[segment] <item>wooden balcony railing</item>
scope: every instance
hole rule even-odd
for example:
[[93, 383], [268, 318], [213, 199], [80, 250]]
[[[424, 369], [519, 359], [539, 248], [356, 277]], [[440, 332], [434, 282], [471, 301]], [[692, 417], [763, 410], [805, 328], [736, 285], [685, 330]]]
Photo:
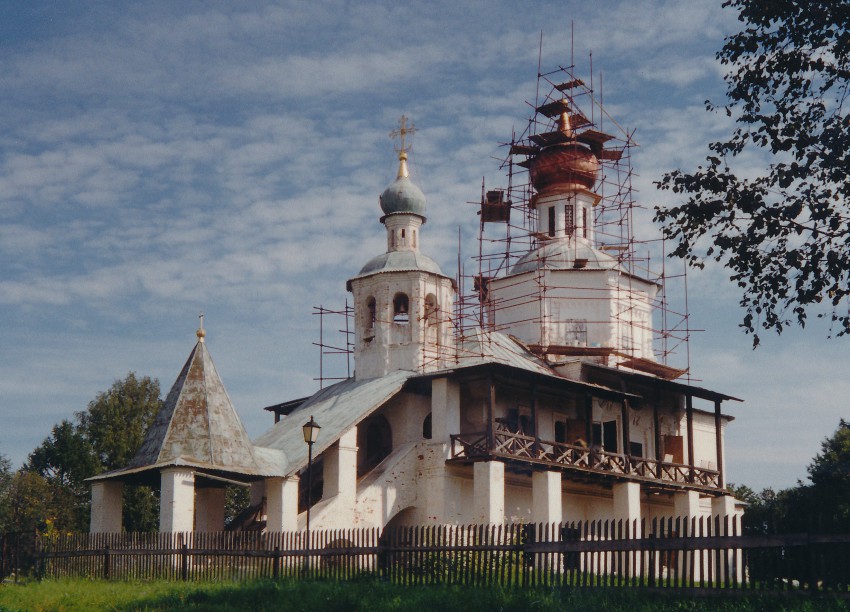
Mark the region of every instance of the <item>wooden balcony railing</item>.
[[622, 476], [694, 487], [720, 489], [719, 471], [642, 457], [638, 457], [605, 451], [601, 449], [536, 439], [529, 436], [500, 429], [493, 432], [492, 444], [488, 443], [488, 437], [486, 432], [451, 435], [452, 447], [451, 458], [458, 460], [473, 460], [491, 457], [499, 457], [613, 476]]

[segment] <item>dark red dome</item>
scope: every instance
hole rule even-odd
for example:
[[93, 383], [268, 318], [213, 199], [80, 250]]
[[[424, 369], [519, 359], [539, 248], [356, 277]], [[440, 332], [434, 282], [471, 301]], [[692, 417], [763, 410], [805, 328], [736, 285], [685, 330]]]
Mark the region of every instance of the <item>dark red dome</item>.
[[577, 143], [569, 143], [550, 146], [542, 150], [532, 161], [530, 167], [532, 184], [538, 193], [548, 191], [563, 189], [574, 189], [577, 185], [592, 190], [598, 177], [599, 171], [599, 161], [589, 148]]

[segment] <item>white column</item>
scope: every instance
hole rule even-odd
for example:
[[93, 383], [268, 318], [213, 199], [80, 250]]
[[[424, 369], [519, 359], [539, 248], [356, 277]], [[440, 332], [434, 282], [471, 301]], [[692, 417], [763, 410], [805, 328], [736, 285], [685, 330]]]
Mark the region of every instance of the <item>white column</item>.
[[700, 510], [699, 493], [696, 491], [684, 491], [682, 492], [674, 493], [673, 497], [674, 505], [674, 513], [675, 517], [680, 517], [684, 519], [691, 519], [699, 516]]
[[297, 531], [298, 503], [298, 487], [299, 479], [297, 475], [286, 478], [277, 477], [265, 479], [265, 484], [267, 503], [267, 532]]
[[[693, 535], [691, 531], [693, 525], [697, 525], [698, 529], [698, 522], [694, 523], [692, 519], [700, 517], [700, 506], [699, 493], [695, 491], [684, 491], [673, 494], [674, 508], [674, 516], [683, 519], [684, 524], [683, 529], [678, 535]], [[695, 581], [701, 580], [702, 576], [702, 563], [697, 563], [697, 559], [702, 555], [702, 552], [685, 551], [678, 556], [678, 572], [684, 571], [686, 558], [690, 564]]]
[[[615, 519], [624, 521], [624, 533], [634, 538], [642, 537], [640, 498], [640, 484], [636, 482], [624, 482], [613, 485], [613, 502]], [[646, 559], [639, 551], [634, 559], [627, 554], [622, 566], [617, 567], [617, 571], [621, 571], [627, 576], [639, 576], [644, 572]], [[620, 564], [620, 559], [615, 562]]]
[[90, 533], [117, 533], [122, 531], [123, 491], [123, 483], [119, 481], [99, 481], [92, 483], [91, 500]]
[[[625, 482], [612, 485], [613, 493], [614, 519], [628, 521], [628, 529], [633, 529], [632, 533], [639, 536], [640, 532], [641, 509], [640, 506], [640, 484], [636, 482]], [[637, 529], [632, 528], [636, 523]]]
[[336, 498], [333, 502], [335, 512], [353, 513], [356, 499], [357, 479], [357, 428], [354, 427], [340, 437], [339, 441], [323, 453], [323, 473], [324, 481], [322, 498], [327, 499]]
[[535, 471], [532, 475], [532, 522], [537, 523], [560, 523], [562, 519], [562, 506], [561, 473], [557, 471]]
[[449, 523], [463, 520], [464, 516], [468, 517], [468, 513], [458, 507], [457, 493], [453, 488], [446, 465], [446, 460], [451, 457], [450, 435], [460, 433], [460, 387], [456, 381], [445, 378], [437, 378], [432, 381], [431, 408], [432, 435], [430, 442], [424, 449], [424, 468], [423, 473], [426, 482], [425, 509], [427, 520], [432, 523]]
[[161, 471], [160, 522], [160, 532], [166, 533], [187, 532], [193, 531], [194, 507], [194, 472], [184, 468], [168, 468]]
[[496, 461], [475, 462], [473, 475], [474, 521], [485, 524], [502, 524], [504, 520], [505, 493], [504, 484], [504, 464]]
[[[723, 495], [712, 499], [712, 515], [719, 517], [722, 526], [728, 524], [729, 535], [733, 533], [741, 534], [741, 521], [742, 513], [737, 510], [735, 504], [735, 498], [731, 495]], [[725, 571], [730, 572], [735, 571], [737, 579], [740, 583], [743, 579], [743, 566], [742, 549], [728, 550], [726, 553], [726, 566]], [[725, 528], [721, 527], [721, 531]]]
[[200, 532], [219, 532], [224, 530], [224, 523], [225, 489], [222, 487], [206, 487], [197, 489], [195, 503], [195, 531]]
[[250, 505], [255, 506], [259, 504], [263, 501], [266, 496], [265, 485], [265, 481], [262, 480], [251, 483], [250, 488]]
[[432, 381], [431, 411], [432, 415], [432, 438], [433, 442], [448, 443], [452, 434], [460, 433], [460, 387], [456, 381], [445, 378], [437, 378]]

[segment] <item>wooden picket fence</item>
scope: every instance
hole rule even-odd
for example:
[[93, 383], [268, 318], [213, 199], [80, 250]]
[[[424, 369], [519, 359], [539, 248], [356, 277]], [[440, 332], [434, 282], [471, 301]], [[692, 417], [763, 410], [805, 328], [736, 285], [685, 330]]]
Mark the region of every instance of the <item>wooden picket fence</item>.
[[398, 584], [443, 584], [519, 586], [630, 587], [671, 589], [802, 590], [847, 594], [850, 579], [850, 534], [741, 535], [736, 521], [715, 519], [657, 519], [650, 521], [596, 521], [553, 524], [408, 526], [380, 529], [313, 530], [308, 543], [304, 533], [231, 532], [170, 534], [142, 533], [53, 535], [36, 538], [36, 572], [43, 577], [93, 577], [122, 580], [242, 580], [286, 577], [343, 580], [369, 575]]

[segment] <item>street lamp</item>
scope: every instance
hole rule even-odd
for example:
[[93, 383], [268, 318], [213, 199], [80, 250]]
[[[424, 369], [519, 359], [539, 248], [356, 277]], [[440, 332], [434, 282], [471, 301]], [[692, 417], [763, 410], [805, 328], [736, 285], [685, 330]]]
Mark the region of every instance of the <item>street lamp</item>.
[[[317, 441], [320, 428], [311, 415], [310, 420], [302, 426], [302, 430], [305, 443], [308, 445], [308, 463], [307, 504], [306, 527], [306, 543], [308, 555], [310, 546], [310, 514], [312, 502], [312, 452], [313, 444]], [[308, 566], [308, 557], [305, 557], [305, 570]]]

